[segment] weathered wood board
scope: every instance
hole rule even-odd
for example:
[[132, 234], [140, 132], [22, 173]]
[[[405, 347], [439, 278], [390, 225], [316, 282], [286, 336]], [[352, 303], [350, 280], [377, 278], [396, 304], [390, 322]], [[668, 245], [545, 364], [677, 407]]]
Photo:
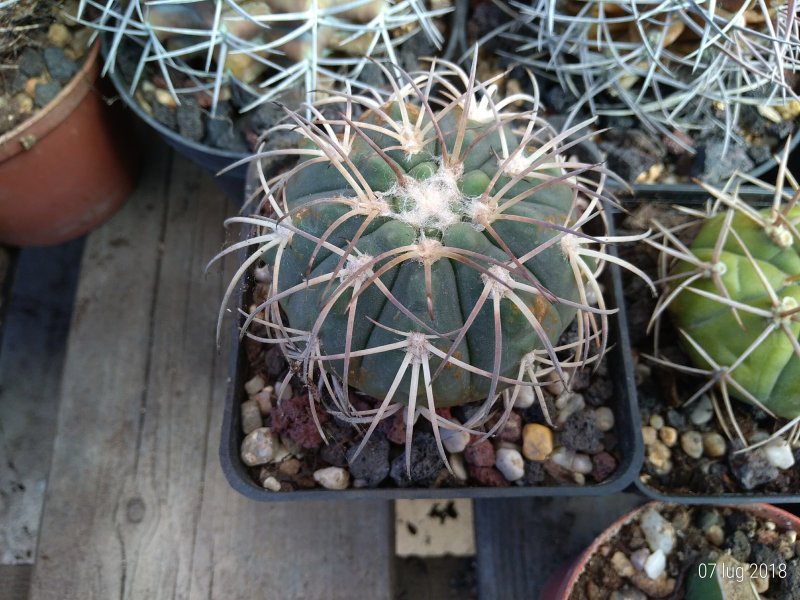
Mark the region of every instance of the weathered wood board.
[[89, 237], [85, 251], [63, 376], [61, 406], [31, 592], [31, 600], [184, 599], [346, 599], [367, 597], [378, 600], [392, 597], [392, 513], [389, 501], [257, 504], [236, 494], [224, 480], [217, 458], [227, 358], [215, 348], [213, 336], [217, 309], [228, 273], [216, 265], [204, 278], [202, 269], [223, 244], [222, 220], [236, 211], [216, 190], [208, 176], [180, 158], [156, 153], [130, 202], [110, 222]]

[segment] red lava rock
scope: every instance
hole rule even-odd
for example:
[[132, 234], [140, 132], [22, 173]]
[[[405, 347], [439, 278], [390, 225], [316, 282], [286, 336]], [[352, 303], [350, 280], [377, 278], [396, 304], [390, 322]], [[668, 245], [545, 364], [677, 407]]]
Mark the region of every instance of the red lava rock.
[[617, 461], [612, 455], [607, 452], [600, 452], [592, 457], [592, 465], [593, 463], [592, 475], [596, 481], [600, 482], [604, 480], [613, 473], [614, 473], [617, 467]]
[[479, 484], [492, 487], [509, 487], [509, 483], [498, 470], [493, 467], [482, 467], [469, 464], [468, 467], [468, 475]]
[[500, 439], [510, 442], [518, 442], [522, 437], [522, 418], [517, 412], [511, 412], [508, 419], [500, 432]]
[[451, 409], [448, 407], [442, 407], [435, 410], [436, 414], [445, 419], [449, 421], [453, 420]]
[[376, 407], [370, 404], [366, 398], [357, 394], [352, 391], [350, 391], [348, 395], [350, 404], [358, 411], [366, 411]]
[[[322, 439], [312, 416], [307, 395], [299, 395], [283, 401], [276, 406], [271, 413], [271, 425], [273, 430], [289, 438], [301, 446], [308, 449], [318, 449], [322, 443]], [[325, 411], [319, 410], [317, 414], [319, 420], [322, 425], [330, 418]]]
[[406, 429], [404, 421], [404, 415], [405, 411], [400, 410], [393, 416], [383, 420], [379, 427], [386, 435], [390, 442], [397, 444], [405, 444], [406, 433]]
[[470, 465], [478, 467], [492, 467], [495, 463], [495, 452], [491, 442], [485, 440], [478, 443], [473, 443], [466, 448], [464, 452], [464, 460]]

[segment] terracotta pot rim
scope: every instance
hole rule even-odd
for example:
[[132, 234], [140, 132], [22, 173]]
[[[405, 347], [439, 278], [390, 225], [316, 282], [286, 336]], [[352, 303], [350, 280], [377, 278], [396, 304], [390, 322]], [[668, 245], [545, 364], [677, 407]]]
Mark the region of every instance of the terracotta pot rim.
[[13, 129], [0, 136], [0, 162], [7, 160], [26, 149], [18, 140], [34, 129], [37, 140], [45, 136], [68, 116], [93, 86], [99, 67], [97, 63], [97, 57], [99, 53], [99, 43], [94, 43], [87, 54], [81, 67], [78, 71], [54, 98], [44, 107]]
[[[618, 534], [621, 528], [628, 524], [650, 508], [675, 505], [671, 503], [654, 500], [632, 510], [619, 518], [602, 532], [595, 539], [585, 551], [578, 556], [568, 574], [565, 584], [562, 588], [564, 592], [562, 598], [567, 599], [591, 559], [602, 545]], [[718, 504], [702, 505], [702, 508], [727, 508], [755, 514], [762, 517], [780, 521], [777, 525], [800, 532], [800, 517], [774, 505], [765, 503], [732, 504], [720, 503]]]

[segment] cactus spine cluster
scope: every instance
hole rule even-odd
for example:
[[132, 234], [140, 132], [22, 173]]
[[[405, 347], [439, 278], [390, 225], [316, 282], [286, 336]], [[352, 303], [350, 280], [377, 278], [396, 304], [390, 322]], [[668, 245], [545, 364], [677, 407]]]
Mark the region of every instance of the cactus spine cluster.
[[[113, 34], [104, 70], [113, 70], [122, 40], [132, 40], [143, 48], [131, 88], [135, 89], [146, 65], [156, 64], [176, 102], [182, 93], [191, 94], [203, 89], [212, 95], [214, 108], [224, 87], [234, 84], [245, 88], [254, 98], [246, 110], [272, 100], [291, 88], [301, 88], [309, 101], [323, 81], [354, 82], [371, 57], [384, 58], [396, 63], [395, 47], [421, 29], [435, 46], [441, 47], [442, 37], [432, 19], [448, 12], [448, 8], [429, 10], [421, 0], [314, 0], [129, 0], [82, 0], [77, 17], [95, 29]], [[86, 21], [89, 8], [100, 14], [95, 20]], [[192, 83], [175, 83], [176, 75]]]
[[789, 421], [778, 433], [784, 433], [800, 423], [800, 219], [798, 184], [786, 168], [788, 142], [776, 186], [769, 186], [774, 194], [772, 207], [759, 210], [745, 203], [738, 195], [738, 181], [732, 181], [722, 191], [705, 186], [715, 200], [710, 215], [698, 220], [699, 229], [691, 245], [683, 244], [676, 233], [657, 224], [663, 236], [660, 241], [650, 241], [663, 252], [662, 274], [666, 289], [654, 316], [655, 320], [667, 309], [685, 340], [685, 347], [696, 366], [685, 370], [711, 376], [701, 393], [715, 386], [740, 438], [745, 441], [730, 410], [730, 397], [753, 404], [773, 415]]
[[633, 115], [654, 132], [667, 136], [690, 152], [692, 148], [679, 132], [707, 129], [710, 124], [724, 129], [729, 139], [735, 139], [741, 104], [757, 105], [769, 118], [780, 120], [780, 115], [769, 107], [781, 108], [796, 97], [791, 84], [799, 68], [800, 33], [798, 5], [794, 2], [762, 1], [686, 2], [682, 0], [668, 0], [658, 3], [635, 0], [585, 0], [536, 0], [532, 3], [510, 2], [520, 16], [502, 28], [515, 49], [509, 56], [549, 77], [556, 76], [563, 86], [580, 99], [575, 110], [585, 106], [594, 114]]
[[[522, 94], [495, 101], [496, 81], [475, 81], [475, 62], [469, 75], [447, 61], [435, 61], [430, 71], [413, 76], [385, 71], [392, 91], [384, 96], [343, 95], [312, 105], [313, 120], [289, 111], [290, 121], [266, 135], [291, 129], [304, 138], [294, 152], [302, 158], [297, 168], [268, 180], [262, 175], [262, 216], [232, 218], [230, 222], [256, 226], [258, 234], [242, 244], [255, 248], [235, 277], [239, 278], [253, 265], [269, 268], [269, 297], [246, 317], [245, 329], [256, 322], [268, 333], [260, 340], [278, 345], [308, 386], [313, 407], [330, 398], [329, 410], [355, 422], [369, 422], [365, 443], [380, 420], [403, 409], [410, 443], [414, 420], [420, 415], [430, 421], [445, 464], [439, 429], [463, 428], [489, 437], [504, 422], [502, 418], [490, 432], [475, 431], [504, 398], [501, 414], [507, 417], [520, 390], [531, 385], [538, 391], [534, 366], [556, 371], [593, 361], [606, 347], [608, 310], [596, 277], [603, 262], [619, 260], [604, 253], [604, 245], [613, 239], [603, 236], [602, 201], [606, 176], [603, 168], [569, 159], [564, 155], [577, 141], [565, 141], [584, 125], [556, 135], [538, 115], [538, 98]], [[439, 416], [436, 409], [482, 400], [482, 409], [462, 425]], [[379, 400], [374, 409], [358, 411], [349, 401], [349, 386]], [[558, 337], [577, 316], [577, 341], [557, 348]], [[596, 236], [585, 232], [591, 224], [599, 228]]]

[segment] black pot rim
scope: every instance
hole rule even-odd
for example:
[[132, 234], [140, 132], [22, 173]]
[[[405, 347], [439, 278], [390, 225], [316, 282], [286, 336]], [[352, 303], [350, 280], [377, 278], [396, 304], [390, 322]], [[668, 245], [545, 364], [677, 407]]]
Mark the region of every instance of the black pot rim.
[[[196, 142], [185, 137], [160, 122], [143, 110], [134, 97], [130, 94], [119, 73], [112, 68], [106, 75], [112, 82], [118, 94], [136, 115], [163, 136], [175, 143], [190, 148], [196, 152], [200, 152], [223, 159], [229, 159], [231, 163], [248, 157], [249, 153], [238, 152], [217, 148]], [[107, 48], [104, 42], [102, 51], [105, 58]]]
[[[660, 491], [640, 480], [641, 472], [634, 477], [635, 488], [646, 497], [657, 501], [680, 504], [708, 505], [717, 504], [752, 504], [757, 503], [780, 504], [791, 504], [800, 503], [800, 494], [769, 494], [761, 492], [756, 493], [740, 492], [732, 492], [714, 495], [705, 495], [689, 493], [683, 494], [672, 494]], [[697, 194], [691, 194], [690, 197], [684, 197], [682, 203], [697, 207], [702, 204], [702, 200], [697, 198]], [[641, 424], [641, 416], [638, 405], [638, 394], [635, 393], [637, 416]], [[675, 202], [658, 198], [649, 201], [666, 204]], [[765, 201], [766, 197], [762, 195], [754, 199], [760, 200], [763, 207], [768, 205]], [[646, 198], [636, 198], [634, 203], [641, 204]], [[800, 134], [793, 142], [793, 148], [796, 140], [800, 138]], [[642, 469], [644, 466], [644, 458], [643, 456]], [[616, 213], [612, 213], [612, 220]]]

